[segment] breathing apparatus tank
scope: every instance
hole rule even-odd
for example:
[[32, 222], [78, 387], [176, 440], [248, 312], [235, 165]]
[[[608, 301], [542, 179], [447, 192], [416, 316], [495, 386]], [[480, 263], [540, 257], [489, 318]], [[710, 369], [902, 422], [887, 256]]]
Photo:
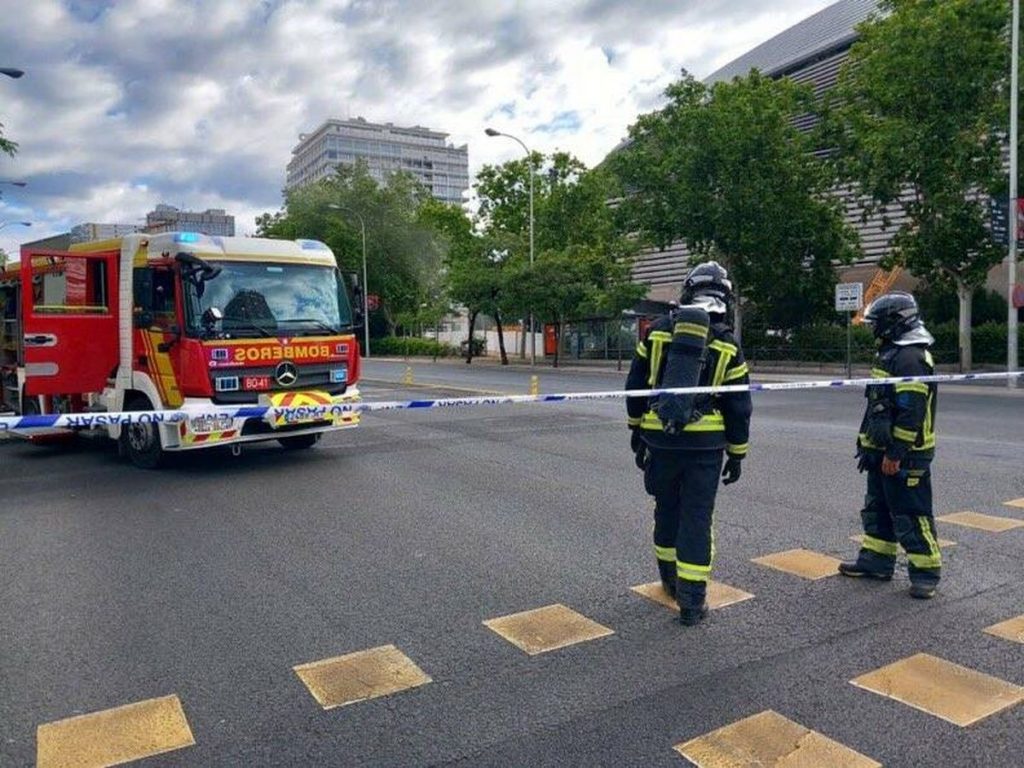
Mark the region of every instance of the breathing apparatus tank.
[[[669, 345], [660, 388], [681, 388], [698, 386], [706, 358], [710, 321], [709, 313], [699, 306], [683, 306], [671, 313], [672, 339]], [[661, 420], [666, 434], [678, 434], [689, 424], [699, 420], [704, 414], [702, 408], [709, 399], [706, 395], [686, 394], [662, 394], [657, 396], [652, 408]]]

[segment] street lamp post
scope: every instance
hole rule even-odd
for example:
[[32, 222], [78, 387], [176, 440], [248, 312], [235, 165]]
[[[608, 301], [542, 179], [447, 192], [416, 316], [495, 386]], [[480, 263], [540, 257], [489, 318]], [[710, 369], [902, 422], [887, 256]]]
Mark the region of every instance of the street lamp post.
[[[532, 153], [522, 140], [517, 137], [488, 127], [485, 130], [485, 134], [490, 137], [503, 136], [516, 141], [523, 149], [526, 154], [528, 162], [529, 186], [529, 259], [532, 267], [534, 260], [534, 174]], [[531, 347], [531, 366], [536, 365], [536, 336], [534, 326], [534, 318], [531, 310], [528, 318]]]
[[14, 79], [17, 79], [21, 77], [25, 74], [23, 70], [12, 68], [0, 68], [0, 74], [5, 75]]
[[[1007, 349], [1007, 371], [1012, 372], [1018, 369], [1018, 309], [1014, 305], [1014, 296], [1017, 278], [1018, 200], [1018, 120], [1019, 46], [1020, 0], [1013, 0], [1012, 10], [1010, 127], [1009, 216], [1008, 280]], [[1017, 387], [1020, 379], [1010, 376], [1007, 383], [1009, 387]]]
[[31, 227], [33, 223], [24, 221], [4, 221], [0, 223], [0, 229], [2, 229], [9, 225], [18, 225], [26, 227]]
[[362, 215], [358, 212], [337, 204], [327, 204], [328, 208], [351, 214], [358, 218], [361, 226], [362, 258], [363, 296], [364, 343], [364, 357], [370, 358], [369, 317], [366, 245], [365, 221]]

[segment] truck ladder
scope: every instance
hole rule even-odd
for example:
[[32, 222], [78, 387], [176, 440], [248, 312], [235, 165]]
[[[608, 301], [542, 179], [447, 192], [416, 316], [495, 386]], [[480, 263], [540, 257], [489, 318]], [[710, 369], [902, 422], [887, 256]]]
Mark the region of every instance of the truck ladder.
[[903, 268], [898, 266], [887, 272], [881, 268], [877, 269], [865, 293], [862, 309], [858, 311], [852, 321], [856, 324], [862, 323], [865, 309], [877, 298], [891, 290], [903, 272]]

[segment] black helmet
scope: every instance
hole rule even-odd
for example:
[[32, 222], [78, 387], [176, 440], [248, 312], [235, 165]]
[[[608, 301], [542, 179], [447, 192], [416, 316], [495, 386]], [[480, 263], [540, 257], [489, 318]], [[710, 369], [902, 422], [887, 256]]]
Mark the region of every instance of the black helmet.
[[875, 338], [885, 342], [897, 342], [907, 333], [923, 325], [916, 300], [911, 294], [903, 292], [894, 292], [883, 295], [870, 304], [864, 315], [864, 322], [872, 327]]
[[694, 266], [687, 275], [683, 282], [681, 296], [681, 303], [690, 304], [698, 297], [709, 297], [716, 300], [722, 306], [721, 313], [727, 313], [732, 301], [732, 284], [728, 277], [728, 271], [714, 260]]

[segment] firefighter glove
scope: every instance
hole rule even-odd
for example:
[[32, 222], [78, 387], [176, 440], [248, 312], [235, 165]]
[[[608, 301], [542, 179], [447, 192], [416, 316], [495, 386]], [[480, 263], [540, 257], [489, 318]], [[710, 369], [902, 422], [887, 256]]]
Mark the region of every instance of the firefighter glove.
[[642, 471], [645, 471], [648, 461], [648, 452], [647, 447], [641, 436], [638, 428], [633, 428], [631, 431], [630, 447], [634, 454], [635, 465]]
[[859, 473], [864, 473], [870, 469], [872, 464], [870, 456], [866, 451], [858, 451], [856, 458], [858, 459], [857, 468]]
[[899, 440], [893, 440], [887, 447], [885, 453], [885, 458], [892, 460], [890, 461], [900, 462], [904, 459], [909, 451], [909, 444]]
[[642, 445], [639, 450], [635, 452], [634, 456], [636, 467], [642, 471], [646, 471], [647, 465], [649, 461], [649, 454], [646, 445]]
[[738, 457], [730, 456], [726, 461], [722, 472], [723, 484], [728, 485], [733, 483], [740, 479], [741, 473], [741, 468], [742, 460]]
[[638, 428], [630, 428], [630, 444], [631, 450], [635, 453], [639, 452], [642, 447], [644, 447], [644, 443]]

